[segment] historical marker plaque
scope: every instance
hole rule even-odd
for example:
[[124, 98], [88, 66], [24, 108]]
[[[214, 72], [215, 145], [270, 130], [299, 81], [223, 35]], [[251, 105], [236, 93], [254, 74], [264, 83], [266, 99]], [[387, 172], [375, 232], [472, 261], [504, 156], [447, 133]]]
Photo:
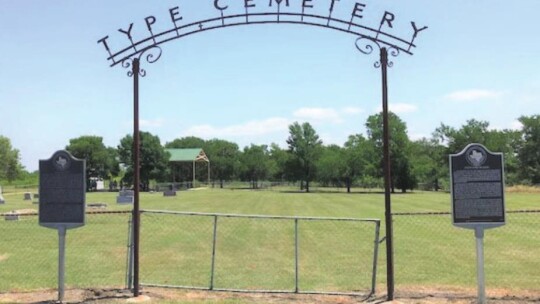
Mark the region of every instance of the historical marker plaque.
[[68, 228], [73, 228], [85, 225], [85, 194], [86, 188], [85, 171], [85, 161], [74, 158], [68, 151], [56, 151], [50, 159], [46, 160], [40, 160], [39, 165], [40, 180], [39, 189], [39, 225], [51, 228], [57, 228], [62, 225]]
[[494, 227], [506, 224], [505, 223], [504, 180], [503, 159], [502, 153], [492, 153], [486, 149], [483, 145], [477, 144], [471, 144], [458, 154], [450, 155], [451, 188], [453, 221], [454, 225], [467, 228], [474, 228], [480, 225], [487, 227]]

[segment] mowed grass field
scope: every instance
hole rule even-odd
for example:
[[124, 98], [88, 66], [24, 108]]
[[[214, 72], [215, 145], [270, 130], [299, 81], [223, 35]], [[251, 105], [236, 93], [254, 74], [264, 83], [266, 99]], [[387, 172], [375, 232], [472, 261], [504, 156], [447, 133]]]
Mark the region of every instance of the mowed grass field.
[[[204, 189], [179, 192], [177, 197], [164, 197], [159, 193], [141, 193], [141, 209], [190, 212], [381, 219], [381, 238], [384, 234], [384, 197], [382, 193], [359, 191], [349, 194], [340, 191], [330, 192], [299, 193], [292, 189], [262, 190]], [[268, 289], [289, 290], [294, 287], [294, 220], [260, 220], [220, 218], [217, 232], [214, 288]], [[449, 216], [394, 216], [396, 290], [418, 286], [439, 287], [475, 287], [475, 245], [472, 231], [455, 228], [451, 225]], [[358, 222], [300, 222], [299, 227], [300, 290], [367, 291], [371, 278], [370, 264], [373, 252], [374, 224]], [[212, 238], [214, 219], [210, 217], [193, 217], [144, 213], [142, 217], [141, 246], [141, 282], [146, 283], [208, 287], [210, 280]], [[129, 214], [88, 215], [86, 227], [68, 231], [66, 284], [71, 287], [122, 287], [125, 281], [126, 255]], [[57, 236], [55, 230], [39, 227], [36, 217], [23, 218], [18, 222], [0, 220], [0, 292], [55, 288], [57, 273]], [[540, 268], [540, 213], [509, 214], [507, 227], [486, 231], [486, 271], [488, 287], [501, 288], [539, 290], [540, 280], [536, 270]], [[392, 195], [393, 212], [450, 212], [450, 198], [448, 193], [415, 192]], [[540, 209], [540, 193], [507, 193], [507, 210]], [[5, 188], [6, 205], [0, 205], [0, 213], [26, 209], [37, 209], [37, 205], [23, 199], [23, 193]], [[107, 211], [130, 211], [132, 206], [116, 204], [116, 193], [88, 193], [87, 203], [107, 203]], [[378, 275], [379, 289], [384, 289], [385, 275], [385, 248], [383, 243], [379, 252]]]

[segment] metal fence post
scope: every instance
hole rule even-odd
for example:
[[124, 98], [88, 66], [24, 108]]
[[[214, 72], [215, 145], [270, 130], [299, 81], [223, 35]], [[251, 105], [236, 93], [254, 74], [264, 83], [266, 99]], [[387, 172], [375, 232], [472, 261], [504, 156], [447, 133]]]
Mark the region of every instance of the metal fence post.
[[374, 252], [373, 265], [372, 280], [372, 284], [371, 295], [375, 294], [376, 290], [376, 281], [377, 273], [378, 255], [379, 247], [380, 239], [379, 241], [380, 233], [380, 222], [376, 222], [375, 238], [374, 243]]
[[215, 264], [216, 242], [217, 236], [217, 223], [218, 217], [216, 214], [214, 217], [213, 237], [212, 253], [211, 270], [210, 286], [209, 289], [213, 291], [214, 286], [214, 282]]
[[132, 217], [131, 215], [128, 221], [128, 238], [126, 264], [126, 283], [127, 289], [132, 289], [133, 287], [133, 234]]
[[298, 220], [296, 217], [295, 222], [295, 293], [299, 293], [299, 251], [298, 232]]

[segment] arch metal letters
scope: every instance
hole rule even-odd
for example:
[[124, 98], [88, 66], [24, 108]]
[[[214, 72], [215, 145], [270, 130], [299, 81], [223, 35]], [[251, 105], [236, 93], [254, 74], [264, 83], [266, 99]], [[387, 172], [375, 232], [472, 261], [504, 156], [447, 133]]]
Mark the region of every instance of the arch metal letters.
[[470, 144], [458, 154], [450, 155], [451, 186], [452, 206], [453, 224], [460, 227], [473, 228], [480, 225], [488, 227], [493, 227], [500, 226], [505, 224], [504, 181], [503, 157], [502, 153], [492, 153], [480, 144]]
[[44, 227], [55, 228], [62, 226], [69, 228], [75, 228], [85, 225], [85, 194], [86, 188], [85, 171], [85, 160], [81, 160], [74, 158], [68, 151], [56, 151], [50, 159], [46, 160], [40, 160], [39, 165], [40, 180], [39, 187], [40, 198], [39, 201], [39, 224]]

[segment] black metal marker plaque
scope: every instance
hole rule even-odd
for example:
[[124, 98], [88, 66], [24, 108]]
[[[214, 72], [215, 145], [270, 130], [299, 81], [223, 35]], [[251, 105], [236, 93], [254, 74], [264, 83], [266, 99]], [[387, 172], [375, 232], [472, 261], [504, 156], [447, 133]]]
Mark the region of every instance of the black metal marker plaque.
[[82, 226], [85, 224], [85, 194], [86, 188], [85, 171], [85, 160], [81, 160], [74, 158], [68, 151], [56, 151], [50, 159], [46, 160], [40, 160], [39, 165], [40, 182], [39, 187], [40, 198], [39, 199], [39, 225], [51, 228], [56, 228], [61, 225], [71, 228]]
[[450, 155], [451, 188], [453, 221], [454, 225], [472, 228], [479, 225], [496, 226], [505, 225], [504, 181], [503, 158], [502, 153], [492, 153], [486, 149], [483, 145], [477, 144], [471, 144], [458, 154]]

